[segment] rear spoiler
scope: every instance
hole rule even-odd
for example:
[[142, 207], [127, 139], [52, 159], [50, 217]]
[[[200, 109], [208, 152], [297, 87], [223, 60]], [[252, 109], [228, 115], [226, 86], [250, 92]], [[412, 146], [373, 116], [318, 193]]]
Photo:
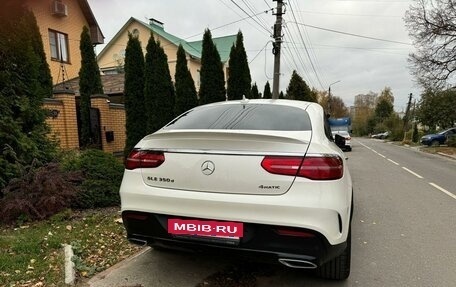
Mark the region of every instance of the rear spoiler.
[[168, 131], [162, 130], [154, 134], [147, 136], [139, 142], [136, 148], [180, 152], [187, 150], [193, 152], [199, 151], [202, 152], [207, 151], [225, 153], [246, 153], [251, 154], [261, 150], [261, 154], [268, 153], [297, 153], [302, 155], [306, 153], [311, 135], [311, 131], [307, 131], [299, 132], [299, 138], [290, 138], [290, 133], [281, 132], [271, 135], [269, 131], [248, 131], [248, 132], [228, 130], [213, 131], [201, 130], [178, 130]]

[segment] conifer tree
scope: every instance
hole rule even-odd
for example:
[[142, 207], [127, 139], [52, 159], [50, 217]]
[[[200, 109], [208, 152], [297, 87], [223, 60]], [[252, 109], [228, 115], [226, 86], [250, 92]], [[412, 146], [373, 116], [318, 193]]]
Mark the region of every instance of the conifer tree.
[[161, 128], [174, 118], [175, 93], [174, 88], [170, 74], [167, 57], [159, 41], [156, 41], [151, 33], [146, 50], [144, 80], [144, 94], [147, 117], [147, 129], [148, 133], [153, 133]]
[[229, 67], [229, 72], [227, 84], [227, 95], [229, 100], [237, 100], [242, 99], [244, 95], [246, 98], [250, 98], [251, 86], [251, 79], [250, 70], [248, 65], [246, 51], [243, 42], [243, 36], [240, 30], [237, 35], [236, 43], [232, 47], [230, 52]]
[[52, 97], [52, 88], [53, 84], [49, 66], [46, 60], [46, 55], [44, 51], [43, 43], [37, 23], [34, 14], [29, 10], [27, 10], [24, 15], [27, 22], [31, 30], [31, 40], [32, 46], [34, 51], [38, 57], [38, 79], [39, 83], [38, 92], [42, 97]]
[[251, 98], [254, 99], [259, 99], [260, 97], [259, 91], [257, 86], [256, 82], [255, 82], [252, 87], [251, 92]]
[[285, 97], [283, 92], [282, 90], [279, 94], [279, 99], [285, 99]]
[[267, 81], [265, 85], [263, 95], [263, 99], [272, 99], [272, 94], [269, 82]]
[[45, 62], [44, 54], [38, 51], [44, 48], [34, 41], [40, 37], [33, 15], [23, 5], [24, 1], [15, 1], [9, 0], [0, 2], [0, 88], [0, 148], [1, 152], [0, 161], [0, 191], [12, 179], [20, 176], [26, 166], [33, 162], [44, 163], [51, 159], [55, 150], [55, 146], [47, 137], [48, 128], [45, 122], [45, 112], [42, 106], [44, 97], [50, 94], [42, 92], [52, 90], [51, 78], [45, 78], [45, 72], [41, 75], [41, 70], [46, 68], [39, 64]]
[[312, 94], [311, 90], [309, 87], [298, 73], [294, 70], [291, 77], [289, 85], [286, 90], [287, 94], [287, 98], [293, 100], [309, 101], [313, 102], [317, 102], [317, 101], [316, 97]]
[[198, 105], [198, 102], [196, 90], [193, 79], [187, 65], [187, 61], [185, 51], [181, 44], [179, 45], [177, 53], [177, 57], [175, 77], [175, 90], [176, 94], [175, 115], [179, 115], [188, 110], [193, 108]]
[[130, 33], [128, 36], [129, 38], [125, 53], [125, 62], [124, 66], [125, 74], [125, 82], [124, 86], [125, 92], [126, 131], [125, 155], [127, 155], [133, 148], [147, 133], [146, 129], [144, 127], [146, 112], [144, 105], [144, 97], [143, 93], [144, 89], [144, 57], [139, 39]]
[[81, 34], [80, 41], [81, 63], [81, 67], [79, 73], [80, 106], [80, 117], [81, 121], [80, 134], [80, 146], [87, 149], [93, 142], [93, 136], [91, 130], [90, 115], [91, 101], [90, 99], [91, 95], [103, 93], [99, 68], [96, 59], [94, 50], [88, 28], [85, 25]]
[[237, 50], [235, 44], [233, 44], [230, 51], [228, 64], [229, 70], [228, 68], [227, 79], [227, 100], [241, 99], [242, 97], [242, 89], [240, 81], [239, 72], [239, 70], [237, 58]]
[[212, 39], [211, 33], [209, 29], [206, 29], [203, 37], [200, 76], [200, 86], [199, 95], [200, 103], [204, 104], [227, 100], [226, 99], [226, 91], [225, 87], [223, 67], [220, 56]]

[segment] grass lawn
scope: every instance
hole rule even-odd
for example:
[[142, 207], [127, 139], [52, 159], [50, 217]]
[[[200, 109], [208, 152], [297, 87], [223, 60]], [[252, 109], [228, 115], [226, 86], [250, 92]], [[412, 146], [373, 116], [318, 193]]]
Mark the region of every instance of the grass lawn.
[[69, 210], [59, 214], [45, 221], [19, 224], [15, 226], [0, 226], [0, 286], [10, 287], [29, 286], [64, 286], [64, 260], [62, 244], [72, 244], [75, 255], [73, 259], [76, 265], [78, 278], [88, 278], [139, 251], [140, 247], [135, 246], [128, 243], [123, 225], [115, 221], [120, 218], [119, 207], [82, 211], [73, 211]]
[[456, 147], [441, 146], [437, 147], [430, 147], [424, 146], [426, 147], [421, 147], [421, 149], [419, 150], [426, 152], [435, 154], [436, 153], [443, 153], [451, 155], [456, 156]]

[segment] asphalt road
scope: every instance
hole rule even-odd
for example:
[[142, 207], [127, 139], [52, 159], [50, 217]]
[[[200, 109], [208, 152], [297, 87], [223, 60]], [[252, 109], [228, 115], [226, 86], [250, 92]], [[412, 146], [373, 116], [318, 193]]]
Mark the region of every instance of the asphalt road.
[[142, 254], [103, 273], [91, 280], [89, 286], [260, 286], [282, 286], [286, 287], [303, 286], [360, 286], [364, 287], [395, 286], [451, 287], [456, 285], [456, 160], [425, 154], [410, 148], [400, 147], [377, 140], [355, 138], [353, 142], [353, 151], [346, 153], [354, 184], [355, 205], [352, 232], [352, 271], [348, 280], [341, 282], [327, 281], [316, 278], [310, 273], [278, 266], [261, 265], [213, 255], [189, 254], [157, 251], [148, 249]]

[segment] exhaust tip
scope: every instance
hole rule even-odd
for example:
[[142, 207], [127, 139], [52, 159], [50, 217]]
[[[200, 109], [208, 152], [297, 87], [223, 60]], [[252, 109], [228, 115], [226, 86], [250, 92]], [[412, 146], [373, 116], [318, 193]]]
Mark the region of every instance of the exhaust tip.
[[318, 266], [314, 263], [309, 261], [296, 259], [283, 258], [279, 258], [281, 259], [278, 259], [279, 263], [291, 268], [310, 269], [316, 269], [317, 267]]

